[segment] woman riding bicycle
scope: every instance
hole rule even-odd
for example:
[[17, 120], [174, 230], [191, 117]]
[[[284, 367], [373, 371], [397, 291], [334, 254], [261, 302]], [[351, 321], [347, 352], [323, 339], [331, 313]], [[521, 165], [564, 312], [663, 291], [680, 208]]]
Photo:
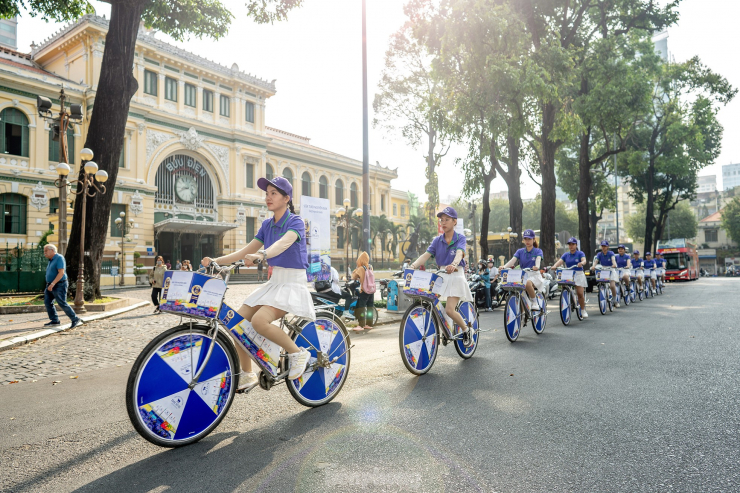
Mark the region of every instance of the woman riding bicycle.
[[535, 289], [541, 290], [543, 286], [543, 280], [539, 271], [541, 260], [543, 256], [542, 250], [538, 248], [538, 244], [535, 238], [534, 230], [528, 229], [523, 232], [523, 242], [526, 247], [518, 249], [514, 255], [502, 268], [512, 268], [518, 262], [522, 269], [531, 269], [527, 278], [526, 291], [529, 298], [529, 305], [531, 310], [541, 310], [536, 300], [536, 294]]
[[568, 268], [574, 267], [582, 269], [575, 272], [574, 280], [576, 287], [576, 291], [581, 308], [583, 318], [589, 318], [586, 309], [586, 305], [584, 291], [588, 286], [587, 280], [583, 271], [583, 267], [587, 264], [587, 260], [585, 254], [577, 248], [577, 240], [574, 236], [568, 240], [568, 245], [569, 251], [565, 252], [557, 262], [551, 268], [556, 269], [563, 264]]
[[645, 258], [643, 264], [643, 269], [652, 269], [652, 272], [650, 274], [650, 282], [654, 291], [656, 283], [657, 276], [656, 269], [655, 271], [656, 265], [655, 260], [652, 259], [651, 252], [645, 252]]
[[[295, 380], [304, 374], [311, 354], [304, 348], [299, 348], [283, 330], [272, 323], [289, 313], [312, 320], [316, 318], [312, 299], [307, 286], [307, 259], [304, 221], [295, 213], [292, 202], [292, 187], [289, 181], [281, 176], [270, 180], [259, 178], [258, 187], [266, 192], [265, 204], [275, 216], [264, 221], [254, 239], [246, 246], [237, 252], [214, 259], [206, 257], [200, 263], [206, 267], [213, 261], [222, 265], [243, 259], [247, 267], [269, 258], [274, 273], [267, 282], [245, 299], [238, 313], [251, 323], [257, 333], [280, 346], [288, 353], [290, 368], [288, 379]], [[251, 357], [239, 344], [235, 344], [240, 360], [242, 371], [246, 372], [245, 379], [240, 381], [239, 390], [245, 390], [257, 385], [257, 376], [251, 371]]]
[[618, 253], [615, 257], [616, 263], [618, 268], [621, 275], [621, 280], [625, 286], [630, 286], [630, 275], [631, 263], [630, 256], [624, 252], [626, 252], [625, 245], [621, 244], [618, 247]]
[[[609, 242], [605, 240], [601, 242], [601, 252], [598, 252], [593, 261], [594, 269], [607, 267], [612, 267], [615, 269], [611, 274], [610, 285], [612, 293], [613, 299], [616, 300], [616, 283], [618, 280], [617, 264], [615, 258], [615, 253], [609, 249]], [[615, 302], [614, 307], [619, 308], [620, 304]]]
[[664, 277], [665, 269], [665, 260], [661, 252], [656, 252], [656, 257], [654, 260], [656, 268], [657, 279], [664, 283], [665, 281]]
[[438, 269], [446, 271], [440, 274], [444, 281], [443, 290], [440, 294], [440, 300], [446, 299], [446, 315], [459, 327], [463, 330], [463, 343], [468, 345], [472, 342], [470, 336], [471, 332], [470, 328], [456, 308], [460, 301], [474, 302], [464, 272], [466, 263], [463, 259], [466, 247], [466, 236], [458, 233], [454, 230], [457, 223], [457, 212], [451, 207], [446, 207], [443, 211], [437, 214], [443, 233], [434, 239], [426, 252], [413, 262], [409, 268], [415, 269], [431, 258], [435, 258]]
[[639, 254], [639, 250], [633, 250], [633, 256], [631, 260], [632, 268], [637, 270], [637, 283], [639, 288], [642, 289], [642, 285], [644, 278], [644, 272], [641, 270], [643, 266], [643, 262]]

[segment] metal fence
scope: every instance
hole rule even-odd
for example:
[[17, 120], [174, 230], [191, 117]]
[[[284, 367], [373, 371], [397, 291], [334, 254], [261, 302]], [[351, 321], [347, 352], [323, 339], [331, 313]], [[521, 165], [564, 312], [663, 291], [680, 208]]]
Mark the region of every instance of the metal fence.
[[34, 244], [28, 245], [19, 244], [12, 247], [6, 243], [6, 247], [0, 250], [0, 293], [42, 292], [45, 286], [45, 274], [48, 261], [44, 256], [43, 249]]

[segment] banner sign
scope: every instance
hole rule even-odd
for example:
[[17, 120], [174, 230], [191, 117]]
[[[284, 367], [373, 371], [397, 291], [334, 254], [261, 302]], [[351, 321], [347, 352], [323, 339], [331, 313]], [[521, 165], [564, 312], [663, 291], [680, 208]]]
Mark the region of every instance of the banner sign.
[[301, 196], [300, 209], [300, 216], [304, 220], [306, 233], [306, 246], [308, 259], [307, 278], [308, 282], [325, 281], [331, 281], [331, 263], [330, 254], [331, 250], [330, 203], [328, 199], [305, 196]]

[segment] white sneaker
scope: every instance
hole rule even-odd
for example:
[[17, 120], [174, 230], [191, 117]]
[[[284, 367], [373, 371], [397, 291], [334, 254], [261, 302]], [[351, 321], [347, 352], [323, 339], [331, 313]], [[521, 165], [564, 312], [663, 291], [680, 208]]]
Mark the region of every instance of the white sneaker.
[[289, 374], [288, 379], [293, 380], [300, 378], [304, 373], [306, 369], [309, 359], [310, 355], [309, 351], [302, 347], [298, 353], [293, 353], [289, 354], [290, 370]]
[[615, 308], [620, 308], [620, 303], [618, 302], [614, 304]]
[[588, 318], [588, 313], [584, 310], [582, 310], [582, 318], [584, 319]]
[[530, 307], [530, 311], [541, 311], [541, 307], [540, 307], [538, 302], [536, 298], [534, 300], [530, 299], [529, 301]]
[[258, 379], [257, 375], [253, 372], [248, 372], [240, 375], [239, 378], [239, 385], [236, 391], [239, 392], [245, 392], [250, 390], [258, 385]]

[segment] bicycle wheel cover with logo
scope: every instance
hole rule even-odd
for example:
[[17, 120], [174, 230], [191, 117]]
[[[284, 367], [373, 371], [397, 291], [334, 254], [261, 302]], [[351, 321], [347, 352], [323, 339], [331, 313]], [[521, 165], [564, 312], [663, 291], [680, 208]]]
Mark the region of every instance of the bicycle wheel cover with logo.
[[601, 314], [605, 316], [607, 309], [607, 299], [604, 284], [601, 282], [598, 291], [598, 295], [599, 309]]
[[166, 331], [154, 338], [138, 356], [129, 375], [126, 391], [126, 404], [129, 417], [136, 431], [150, 442], [163, 447], [177, 447], [196, 442], [210, 433], [223, 419], [230, 408], [237, 384], [238, 357], [232, 342], [223, 334], [218, 331], [211, 355], [194, 388], [189, 389], [192, 374], [196, 373], [203, 364], [211, 341], [207, 336], [208, 327], [200, 325], [190, 328], [189, 324], [184, 324]]
[[408, 371], [416, 375], [423, 375], [431, 369], [437, 357], [439, 342], [439, 331], [432, 314], [427, 307], [418, 302], [411, 305], [405, 313], [401, 322], [399, 334], [399, 347], [402, 360]]
[[561, 291], [560, 302], [560, 315], [563, 325], [568, 326], [570, 322], [571, 318], [571, 295], [569, 289], [564, 289]]
[[625, 306], [626, 306], [630, 305], [632, 301], [630, 292], [627, 289], [623, 284], [619, 287], [623, 294], [623, 297]]
[[637, 289], [635, 281], [631, 281], [630, 286], [630, 294], [631, 302], [635, 302], [637, 298]]
[[536, 334], [540, 335], [544, 332], [547, 320], [546, 300], [543, 294], [538, 292], [536, 296], [537, 303], [539, 304], [541, 310], [537, 314], [533, 316], [533, 328]]
[[510, 295], [507, 300], [504, 313], [505, 329], [505, 333], [508, 340], [512, 343], [516, 341], [520, 334], [522, 322], [521, 319], [522, 317], [520, 305], [520, 298], [514, 295]]
[[469, 346], [465, 346], [462, 339], [455, 340], [455, 348], [461, 358], [466, 359], [471, 358], [476, 351], [479, 339], [479, 322], [476, 309], [473, 303], [469, 302], [460, 302], [456, 308], [456, 310], [462, 317], [465, 321], [471, 323], [473, 332], [473, 343]]
[[[310, 352], [309, 369], [298, 379], [285, 381], [292, 396], [301, 404], [308, 407], [316, 407], [330, 402], [341, 390], [346, 380], [350, 365], [350, 353], [348, 349], [350, 345], [348, 332], [341, 319], [333, 317], [330, 313], [318, 313], [315, 321], [307, 321], [302, 324], [300, 334], [293, 334], [292, 338], [299, 348], [305, 348]], [[328, 367], [321, 367], [311, 370], [311, 366], [316, 362], [318, 348], [330, 359], [339, 358]]]

